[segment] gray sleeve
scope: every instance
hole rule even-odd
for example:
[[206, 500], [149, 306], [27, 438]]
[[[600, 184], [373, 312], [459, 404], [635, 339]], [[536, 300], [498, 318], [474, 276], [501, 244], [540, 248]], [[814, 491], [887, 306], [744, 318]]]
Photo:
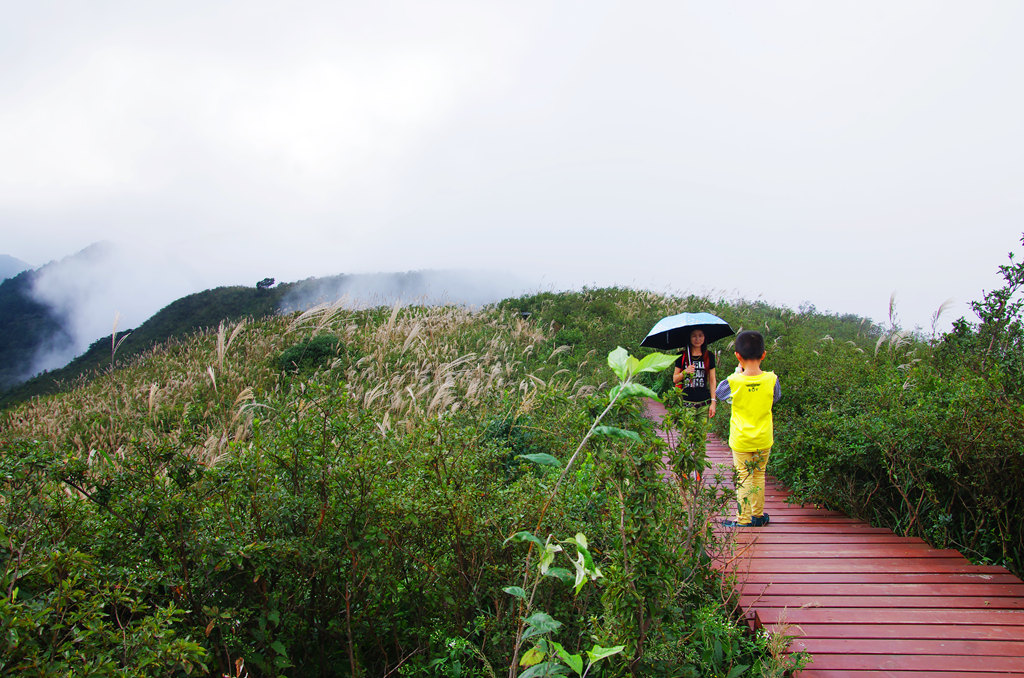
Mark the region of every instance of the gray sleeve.
[[779, 381], [777, 377], [776, 381], [773, 394], [773, 404], [779, 401], [781, 397], [781, 389]]
[[730, 384], [726, 378], [718, 383], [715, 394], [716, 398], [721, 401], [727, 401], [731, 400], [732, 394]]

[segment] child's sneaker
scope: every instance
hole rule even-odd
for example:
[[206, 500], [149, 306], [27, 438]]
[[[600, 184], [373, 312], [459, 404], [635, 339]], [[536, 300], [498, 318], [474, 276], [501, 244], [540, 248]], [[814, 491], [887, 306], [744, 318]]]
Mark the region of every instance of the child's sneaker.
[[763, 516], [753, 516], [751, 520], [750, 526], [756, 527], [760, 527], [768, 525], [770, 521], [769, 513], [763, 513]]
[[740, 523], [734, 520], [725, 520], [720, 524], [725, 527], [752, 527], [754, 523]]

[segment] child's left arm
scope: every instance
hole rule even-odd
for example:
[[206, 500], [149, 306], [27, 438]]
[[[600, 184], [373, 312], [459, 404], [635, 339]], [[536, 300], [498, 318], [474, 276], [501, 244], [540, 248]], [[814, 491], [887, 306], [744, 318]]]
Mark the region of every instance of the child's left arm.
[[781, 389], [779, 380], [776, 378], [773, 394], [773, 404], [779, 401], [781, 397]]

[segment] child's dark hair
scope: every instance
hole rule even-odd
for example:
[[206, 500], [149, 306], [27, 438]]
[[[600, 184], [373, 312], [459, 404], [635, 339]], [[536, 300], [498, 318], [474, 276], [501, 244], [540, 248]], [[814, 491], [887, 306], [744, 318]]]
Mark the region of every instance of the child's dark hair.
[[737, 336], [734, 344], [736, 352], [738, 352], [743, 359], [752, 360], [760, 359], [765, 352], [765, 345], [763, 336], [758, 331], [742, 331]]

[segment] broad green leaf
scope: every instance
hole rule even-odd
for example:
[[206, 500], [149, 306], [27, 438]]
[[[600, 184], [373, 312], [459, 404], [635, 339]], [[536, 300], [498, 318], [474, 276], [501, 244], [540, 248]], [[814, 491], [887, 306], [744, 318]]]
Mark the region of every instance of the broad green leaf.
[[620, 380], [625, 380], [627, 377], [627, 360], [629, 356], [625, 348], [619, 346], [608, 354], [608, 364], [613, 371]]
[[271, 648], [281, 656], [286, 657], [287, 655], [287, 650], [284, 644], [280, 641], [275, 641], [271, 644]]
[[577, 558], [574, 562], [575, 571], [574, 594], [578, 594], [582, 588], [586, 581], [586, 571], [584, 565], [584, 558], [582, 554], [578, 552]]
[[521, 531], [506, 539], [504, 543], [506, 544], [510, 541], [514, 541], [519, 542], [528, 541], [536, 544], [538, 547], [543, 548], [544, 544], [536, 537], [531, 533], [527, 531]]
[[583, 670], [583, 663], [582, 656], [578, 654], [574, 655], [568, 653], [561, 644], [550, 640], [549, 643], [554, 649], [557, 655], [577, 674], [582, 676]]
[[659, 372], [669, 367], [673, 366], [678, 358], [678, 356], [659, 353], [653, 353], [640, 360], [634, 373], [653, 372]]
[[596, 662], [602, 659], [619, 653], [624, 650], [625, 646], [621, 645], [608, 648], [605, 648], [595, 644], [592, 649], [587, 652], [588, 657], [591, 664]]
[[727, 678], [736, 678], [746, 672], [750, 665], [737, 665], [731, 670], [727, 676]]
[[550, 567], [543, 575], [557, 578], [566, 584], [573, 582], [573, 576], [571, 572], [565, 568], [555, 567]]
[[577, 595], [585, 582], [587, 575], [591, 580], [595, 580], [603, 576], [599, 569], [595, 567], [589, 551], [579, 547], [574, 566], [576, 569], [576, 575], [574, 587]]
[[641, 442], [641, 438], [637, 433], [614, 427], [608, 426], [598, 426], [593, 430], [597, 434], [613, 437], [625, 438], [637, 442]]
[[555, 554], [563, 550], [561, 546], [556, 543], [547, 543], [544, 547], [544, 551], [541, 557], [538, 567], [541, 574], [545, 574], [554, 560]]
[[632, 356], [628, 356], [627, 361], [627, 377], [632, 375], [636, 373], [636, 370], [639, 365], [639, 360]]
[[578, 546], [578, 553], [582, 555], [584, 559], [584, 567], [587, 569], [588, 573], [592, 573], [595, 569], [594, 563], [591, 555], [586, 547], [582, 546]]
[[541, 465], [558, 467], [562, 464], [558, 459], [551, 455], [546, 453], [536, 453], [534, 454], [517, 455], [517, 458], [522, 458], [537, 464]]
[[521, 587], [515, 586], [503, 587], [503, 591], [515, 597], [525, 600], [527, 598], [525, 590]]
[[553, 676], [561, 676], [566, 675], [568, 670], [564, 665], [554, 662], [545, 662], [531, 667], [522, 673], [518, 678], [535, 678]]
[[552, 632], [561, 627], [562, 623], [554, 619], [544, 612], [537, 612], [525, 620], [529, 627], [523, 635], [523, 639]]
[[535, 646], [525, 653], [521, 659], [519, 665], [522, 666], [533, 666], [541, 662], [547, 654], [539, 648]]
[[589, 545], [587, 539], [584, 534], [578, 533], [572, 538], [568, 539], [563, 543], [573, 543], [577, 548], [578, 556], [582, 556], [584, 568], [591, 574], [596, 569], [591, 555], [589, 552]]
[[630, 383], [620, 384], [613, 387], [609, 392], [609, 399], [613, 400], [640, 396], [658, 399], [657, 393], [647, 387], [637, 383], [629, 382]]

